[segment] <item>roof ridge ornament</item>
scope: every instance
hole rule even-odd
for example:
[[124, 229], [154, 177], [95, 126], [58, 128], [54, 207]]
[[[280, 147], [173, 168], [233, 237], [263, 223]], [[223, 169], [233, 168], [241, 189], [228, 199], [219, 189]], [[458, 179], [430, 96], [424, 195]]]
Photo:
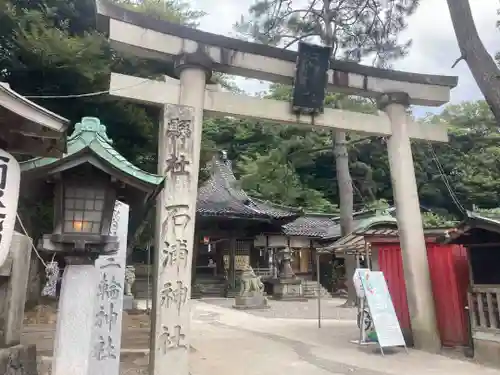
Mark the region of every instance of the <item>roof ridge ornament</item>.
[[81, 136], [85, 133], [95, 133], [94, 137], [98, 136], [104, 140], [108, 144], [112, 145], [113, 143], [112, 139], [107, 135], [107, 129], [106, 125], [102, 124], [99, 118], [95, 117], [83, 117], [79, 122], [75, 124], [74, 131], [68, 139], [69, 142]]

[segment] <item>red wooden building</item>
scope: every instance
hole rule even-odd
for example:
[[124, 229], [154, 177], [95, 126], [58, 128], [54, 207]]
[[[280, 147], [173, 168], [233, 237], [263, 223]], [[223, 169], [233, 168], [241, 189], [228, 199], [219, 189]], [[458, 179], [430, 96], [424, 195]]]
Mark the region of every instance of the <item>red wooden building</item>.
[[[469, 342], [468, 321], [466, 310], [467, 302], [467, 290], [469, 286], [469, 271], [466, 250], [460, 245], [438, 244], [437, 239], [445, 233], [446, 229], [431, 229], [425, 231], [425, 235], [432, 287], [434, 296], [437, 322], [442, 345], [446, 347], [468, 346]], [[363, 229], [343, 238], [330, 247], [337, 253], [355, 253], [360, 257], [368, 257], [370, 268], [384, 273], [399, 321], [408, 346], [412, 344], [411, 326], [407, 298], [406, 289], [398, 230], [394, 228], [386, 228], [384, 229]]]

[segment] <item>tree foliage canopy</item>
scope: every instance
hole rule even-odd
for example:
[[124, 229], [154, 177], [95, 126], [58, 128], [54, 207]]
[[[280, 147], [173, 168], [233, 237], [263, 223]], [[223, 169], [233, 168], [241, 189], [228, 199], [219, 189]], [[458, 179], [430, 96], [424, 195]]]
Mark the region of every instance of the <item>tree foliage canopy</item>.
[[315, 40], [333, 48], [332, 57], [359, 62], [363, 58], [369, 56], [373, 58], [373, 65], [382, 66], [394, 59], [406, 54], [412, 41], [401, 43], [397, 40], [399, 33], [406, 28], [406, 17], [414, 13], [420, 0], [395, 0], [387, 2], [384, 6], [381, 1], [352, 0], [309, 0], [307, 4], [299, 5], [291, 0], [258, 0], [249, 9], [249, 16], [236, 23], [235, 27], [240, 33], [265, 44], [278, 45], [286, 48], [301, 40]]

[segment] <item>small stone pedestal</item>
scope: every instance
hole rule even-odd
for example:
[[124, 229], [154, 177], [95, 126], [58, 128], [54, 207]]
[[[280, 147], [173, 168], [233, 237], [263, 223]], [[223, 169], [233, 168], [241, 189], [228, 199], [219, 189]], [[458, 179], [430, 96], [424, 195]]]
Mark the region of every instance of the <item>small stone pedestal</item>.
[[273, 281], [273, 298], [278, 300], [301, 301], [307, 300], [303, 295], [302, 284], [300, 279], [277, 279]]
[[240, 295], [235, 297], [235, 303], [232, 308], [245, 310], [248, 309], [266, 309], [271, 307], [268, 304], [267, 298], [261, 293], [250, 293], [249, 295], [243, 296]]
[[132, 310], [135, 308], [134, 305], [134, 297], [131, 295], [124, 295], [123, 300], [123, 310], [126, 311]]

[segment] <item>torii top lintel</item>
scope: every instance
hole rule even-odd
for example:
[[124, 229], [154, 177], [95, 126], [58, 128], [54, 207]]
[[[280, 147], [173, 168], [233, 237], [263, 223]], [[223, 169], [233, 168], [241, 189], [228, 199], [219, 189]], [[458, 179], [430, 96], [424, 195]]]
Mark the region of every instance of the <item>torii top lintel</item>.
[[[187, 53], [202, 52], [211, 62], [210, 69], [220, 72], [287, 84], [291, 84], [294, 76], [297, 52], [241, 40], [198, 30], [178, 24], [156, 19], [146, 15], [128, 10], [104, 0], [96, 0], [99, 29], [109, 34], [110, 43], [116, 48], [144, 57], [168, 60]], [[386, 92], [404, 92], [409, 94], [411, 104], [433, 106], [439, 106], [449, 101], [450, 90], [457, 85], [458, 77], [411, 73], [400, 71], [375, 68], [348, 61], [331, 60], [328, 77], [328, 90], [370, 97], [377, 97]]]

